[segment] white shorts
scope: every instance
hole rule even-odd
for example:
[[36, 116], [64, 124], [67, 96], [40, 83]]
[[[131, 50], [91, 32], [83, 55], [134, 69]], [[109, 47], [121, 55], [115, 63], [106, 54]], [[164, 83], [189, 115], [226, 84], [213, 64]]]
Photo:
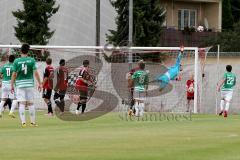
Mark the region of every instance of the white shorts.
[[3, 85], [2, 88], [2, 94], [1, 98], [4, 99], [11, 98], [9, 99], [14, 99], [15, 97], [14, 93], [11, 93], [11, 86], [9, 85]]
[[32, 102], [34, 99], [34, 88], [17, 88], [16, 95], [17, 100], [20, 101], [28, 101]]
[[231, 99], [232, 101], [233, 91], [221, 91], [221, 99], [223, 99], [227, 101], [231, 101]]
[[145, 101], [146, 99], [146, 92], [144, 91], [134, 91], [133, 94], [133, 99], [136, 100]]
[[138, 116], [143, 116], [144, 112], [144, 105], [143, 104], [141, 105], [137, 105], [134, 107], [136, 112], [135, 115]]

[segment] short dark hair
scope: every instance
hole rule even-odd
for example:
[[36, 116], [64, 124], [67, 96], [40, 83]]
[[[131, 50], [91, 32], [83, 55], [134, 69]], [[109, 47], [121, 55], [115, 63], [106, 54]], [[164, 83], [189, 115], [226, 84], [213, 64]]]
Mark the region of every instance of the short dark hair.
[[30, 48], [29, 44], [25, 43], [26, 44], [22, 44], [21, 51], [23, 54], [28, 54], [28, 52]]
[[14, 55], [10, 55], [8, 58], [9, 62], [12, 63], [14, 62], [15, 58], [15, 56]]
[[142, 60], [142, 62], [138, 62], [140, 63], [138, 64], [140, 69], [143, 70], [145, 69], [145, 64]]
[[60, 66], [64, 66], [65, 64], [65, 60], [63, 59], [61, 59], [59, 63]]
[[46, 62], [48, 65], [52, 64], [52, 59], [51, 58], [47, 58], [46, 61]]
[[232, 66], [231, 65], [227, 65], [226, 68], [227, 71], [230, 72], [232, 71]]
[[84, 68], [85, 67], [89, 65], [90, 64], [89, 60], [84, 60], [83, 63]]

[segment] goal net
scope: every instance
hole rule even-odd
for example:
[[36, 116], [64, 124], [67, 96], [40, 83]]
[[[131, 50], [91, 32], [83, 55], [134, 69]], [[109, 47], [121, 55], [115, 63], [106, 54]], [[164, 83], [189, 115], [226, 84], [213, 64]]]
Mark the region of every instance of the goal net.
[[[180, 51], [181, 47], [115, 47], [106, 47], [102, 46], [98, 47], [94, 46], [31, 46], [31, 51], [29, 52], [29, 56], [34, 57], [37, 62], [39, 72], [43, 75], [44, 70], [46, 66], [45, 61], [47, 57], [51, 57], [53, 61], [53, 67], [58, 68], [60, 59], [65, 59], [69, 74], [68, 75], [68, 89], [65, 97], [66, 103], [66, 107], [72, 114], [76, 110], [77, 104], [79, 101], [79, 94], [75, 86], [77, 80], [84, 60], [89, 60], [90, 62], [89, 72], [91, 80], [94, 84], [88, 88], [88, 93], [87, 112], [102, 113], [107, 113], [111, 111], [117, 111], [123, 113], [127, 112], [131, 106], [132, 92], [125, 75], [138, 66], [138, 61], [143, 60], [146, 65], [146, 69], [149, 75], [149, 83], [145, 108], [147, 112], [185, 112], [187, 109], [186, 83], [192, 73], [194, 76], [195, 83], [194, 88], [194, 99], [190, 105], [192, 112], [197, 113], [202, 111], [201, 99], [200, 97], [202, 88], [202, 74], [205, 63], [204, 59], [199, 54], [198, 48], [185, 47], [182, 53]], [[7, 62], [8, 55], [13, 54], [20, 57], [19, 46], [17, 45], [1, 45], [1, 66]], [[160, 79], [163, 76], [176, 65], [180, 52], [181, 54], [179, 63], [181, 66], [182, 71], [176, 73], [166, 85], [162, 85]], [[36, 91], [35, 94], [35, 105], [40, 109], [48, 109], [41, 98], [41, 94]]]

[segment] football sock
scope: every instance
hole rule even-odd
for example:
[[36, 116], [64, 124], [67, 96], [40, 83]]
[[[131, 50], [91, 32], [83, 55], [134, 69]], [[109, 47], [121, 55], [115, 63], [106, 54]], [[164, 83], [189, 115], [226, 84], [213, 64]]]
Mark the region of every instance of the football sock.
[[143, 103], [141, 103], [139, 104], [140, 108], [140, 113], [139, 111], [140, 116], [143, 116], [144, 112], [144, 110], [145, 104]]
[[6, 101], [5, 105], [8, 105], [9, 109], [10, 110], [11, 110], [12, 104], [12, 100], [8, 98]]
[[224, 110], [224, 106], [225, 102], [226, 101], [222, 100], [221, 99], [220, 106], [222, 112]]
[[226, 103], [225, 111], [227, 111], [228, 112], [230, 104], [231, 103], [227, 102]]
[[79, 102], [77, 108], [78, 111], [82, 105], [81, 102]]
[[84, 113], [86, 108], [86, 103], [82, 104], [82, 113]]
[[14, 113], [15, 109], [16, 108], [18, 103], [17, 100], [13, 100], [11, 108], [10, 113]]
[[19, 115], [22, 123], [26, 123], [25, 114], [25, 105], [24, 104], [20, 104], [19, 107]]
[[1, 101], [0, 106], [0, 113], [4, 112], [3, 111], [3, 107], [5, 103], [5, 101]]
[[139, 116], [139, 104], [137, 103], [136, 102], [134, 106], [135, 110], [135, 115], [138, 116]]
[[47, 104], [48, 108], [48, 113], [53, 113], [52, 106], [51, 100], [50, 102], [49, 100]]
[[29, 112], [31, 124], [32, 123], [36, 124], [35, 123], [35, 109], [34, 105], [29, 105]]

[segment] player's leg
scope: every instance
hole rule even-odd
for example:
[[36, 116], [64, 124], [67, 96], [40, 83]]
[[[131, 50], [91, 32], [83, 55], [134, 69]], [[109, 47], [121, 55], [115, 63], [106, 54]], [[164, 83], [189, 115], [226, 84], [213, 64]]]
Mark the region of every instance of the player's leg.
[[26, 97], [25, 90], [21, 88], [18, 88], [16, 92], [17, 101], [19, 104], [19, 116], [21, 121], [22, 127], [26, 127], [26, 120], [25, 113], [26, 101]]
[[144, 114], [145, 104], [146, 97], [146, 93], [144, 92], [140, 92], [139, 99], [139, 115], [141, 118]]
[[30, 125], [34, 127], [35, 127], [37, 126], [36, 121], [36, 110], [33, 102], [34, 100], [34, 88], [28, 88], [24, 89], [26, 93], [26, 97], [27, 105], [29, 109], [29, 113], [30, 119], [31, 124]]
[[50, 89], [44, 89], [43, 92], [43, 96], [44, 100], [48, 107], [48, 115], [51, 116], [53, 115], [52, 103], [51, 100], [52, 90]]
[[225, 101], [226, 93], [225, 91], [221, 91], [221, 95], [220, 108], [221, 112], [220, 110], [219, 116], [223, 116], [222, 115], [224, 112]]
[[66, 90], [62, 90], [64, 91], [59, 91], [59, 95], [60, 101], [58, 108], [59, 107], [61, 112], [63, 113], [65, 109], [65, 102], [64, 97], [65, 99]]
[[76, 114], [80, 114], [79, 113], [80, 106], [82, 109], [81, 113], [83, 114], [84, 113], [86, 109], [87, 97], [87, 91], [80, 91], [80, 100], [77, 107]]
[[220, 108], [221, 112], [220, 110], [219, 116], [220, 116], [224, 113], [224, 109], [226, 104], [225, 105], [226, 100], [225, 102], [227, 93], [226, 91], [221, 91], [221, 95]]
[[0, 119], [2, 116], [2, 114], [4, 110], [4, 105], [6, 101], [7, 100], [2, 98], [1, 102], [0, 103]]
[[220, 110], [221, 110], [219, 114], [220, 117], [223, 113], [224, 111], [225, 100], [223, 99], [221, 99], [220, 104]]
[[26, 127], [26, 121], [25, 112], [26, 102], [22, 101], [20, 102], [19, 103], [19, 114], [22, 126], [22, 127]]
[[139, 115], [141, 118], [144, 114], [144, 110], [145, 106], [144, 102], [140, 102], [142, 103], [139, 103]]
[[139, 101], [135, 100], [134, 108], [135, 110], [135, 116], [138, 117], [140, 116], [140, 108], [139, 110], [140, 106]]
[[187, 108], [186, 112], [189, 112], [191, 100], [190, 101], [189, 97], [187, 97]]
[[56, 103], [57, 106], [60, 101], [59, 99], [60, 95], [58, 91], [55, 91], [54, 96], [53, 98], [55, 103]]
[[59, 91], [55, 91], [54, 96], [53, 98], [56, 105], [60, 110], [61, 114], [63, 113], [61, 105], [62, 105], [61, 102], [62, 101], [58, 98], [60, 98], [60, 94]]
[[14, 93], [10, 93], [9, 95], [9, 99], [10, 98], [12, 103], [11, 104], [11, 109], [9, 113], [9, 116], [12, 118], [16, 118], [15, 114], [14, 113], [16, 106], [17, 108], [18, 103], [15, 97], [15, 94]]
[[141, 104], [140, 106], [141, 101], [140, 96], [140, 92], [138, 91], [134, 91], [133, 95], [135, 103], [134, 106], [135, 112], [135, 116], [139, 117], [140, 115], [140, 110]]
[[12, 98], [8, 97], [10, 98], [7, 98], [5, 105], [7, 105], [9, 109], [9, 112], [11, 110], [12, 106]]
[[135, 113], [135, 109], [134, 104], [135, 106], [134, 97], [133, 99], [134, 88], [130, 88], [130, 108], [128, 114], [129, 116], [133, 116]]
[[8, 95], [9, 93], [7, 87], [3, 85], [2, 88], [2, 95], [0, 105], [0, 117], [2, 117], [2, 113], [4, 110], [4, 106], [6, 102], [7, 98], [8, 100]]
[[224, 117], [227, 117], [228, 116], [229, 106], [230, 108], [230, 103], [232, 99], [233, 91], [227, 91], [225, 98], [225, 104], [226, 102], [224, 113]]
[[194, 99], [194, 97], [187, 97], [187, 111], [185, 112], [190, 112], [191, 110], [191, 106]]

